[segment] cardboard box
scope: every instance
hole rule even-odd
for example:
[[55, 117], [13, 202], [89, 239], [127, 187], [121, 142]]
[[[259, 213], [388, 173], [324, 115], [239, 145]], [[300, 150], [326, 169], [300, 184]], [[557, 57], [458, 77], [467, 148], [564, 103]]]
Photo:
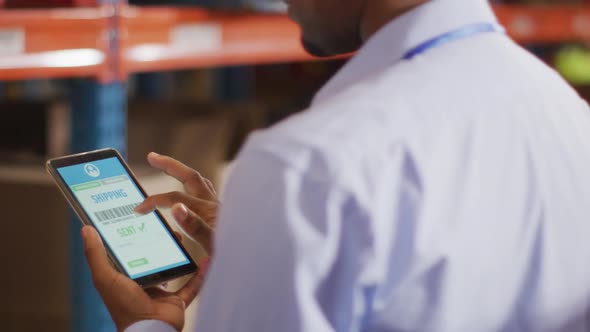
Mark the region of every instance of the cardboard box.
[[243, 105], [223, 105], [201, 104], [193, 102], [169, 102], [136, 101], [129, 103], [129, 160], [136, 164], [145, 164], [147, 154], [152, 151], [168, 155], [179, 160], [198, 171], [216, 185], [220, 183], [218, 171], [226, 161], [230, 157], [238, 150], [248, 134], [254, 129], [260, 127], [264, 120], [264, 108], [257, 104]]
[[0, 275], [0, 282], [3, 286], [3, 299], [0, 303], [0, 324], [8, 331], [69, 331], [70, 307], [69, 303], [68, 242], [68, 231], [69, 227], [65, 202], [58, 190], [45, 175], [41, 167], [29, 167], [17, 169], [3, 168], [0, 172], [0, 198], [4, 205], [2, 223], [2, 231], [0, 237], [3, 271]]

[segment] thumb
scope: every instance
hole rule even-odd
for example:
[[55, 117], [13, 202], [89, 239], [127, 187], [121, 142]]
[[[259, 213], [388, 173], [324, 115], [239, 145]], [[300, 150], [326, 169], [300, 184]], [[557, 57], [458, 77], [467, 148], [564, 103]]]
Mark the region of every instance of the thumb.
[[187, 234], [191, 238], [196, 241], [211, 255], [212, 251], [213, 235], [213, 230], [206, 222], [195, 213], [191, 211], [182, 203], [177, 203], [172, 208], [171, 212], [178, 224]]
[[107, 281], [111, 280], [117, 273], [110, 263], [106, 250], [100, 237], [96, 230], [90, 226], [84, 226], [82, 229], [82, 235], [84, 242], [85, 256], [91, 272], [93, 280], [97, 288], [101, 288]]

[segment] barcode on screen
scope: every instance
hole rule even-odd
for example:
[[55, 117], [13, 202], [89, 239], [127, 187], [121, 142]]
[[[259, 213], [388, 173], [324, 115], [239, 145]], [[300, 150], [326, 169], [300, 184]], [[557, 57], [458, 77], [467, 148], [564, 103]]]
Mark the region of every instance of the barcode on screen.
[[133, 209], [139, 205], [139, 203], [134, 203], [128, 205], [117, 207], [110, 209], [99, 211], [94, 213], [99, 222], [106, 221], [110, 220], [129, 216], [135, 214]]

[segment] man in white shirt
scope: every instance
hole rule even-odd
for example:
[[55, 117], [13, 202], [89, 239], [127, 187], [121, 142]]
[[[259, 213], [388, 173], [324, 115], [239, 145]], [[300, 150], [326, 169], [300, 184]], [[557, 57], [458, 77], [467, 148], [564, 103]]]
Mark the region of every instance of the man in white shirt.
[[[196, 238], [210, 233], [202, 221], [217, 222], [214, 258], [202, 292], [196, 331], [200, 332], [243, 331], [269, 332], [322, 331], [569, 331], [590, 331], [590, 117], [588, 106], [555, 72], [515, 44], [503, 32], [485, 0], [291, 0], [290, 14], [303, 28], [305, 46], [315, 54], [328, 55], [350, 52], [363, 45], [358, 54], [320, 91], [309, 110], [267, 130], [253, 134], [239, 156], [217, 218], [215, 192], [196, 172], [169, 158], [152, 154], [149, 161], [185, 183], [189, 194], [164, 194], [148, 199], [139, 210], [172, 206], [176, 220]], [[200, 287], [198, 276], [175, 295], [151, 290], [152, 299], [130, 281], [112, 270], [95, 231], [85, 227], [86, 251], [95, 281], [119, 329], [166, 332], [183, 328], [183, 302], [190, 302]]]

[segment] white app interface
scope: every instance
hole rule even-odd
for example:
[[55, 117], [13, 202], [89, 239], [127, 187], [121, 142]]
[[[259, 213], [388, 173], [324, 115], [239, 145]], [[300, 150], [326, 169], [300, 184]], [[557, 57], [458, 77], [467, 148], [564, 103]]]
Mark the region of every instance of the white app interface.
[[135, 279], [183, 265], [189, 264], [189, 261], [155, 213], [143, 216], [134, 214], [134, 208], [142, 202], [145, 198], [117, 158], [113, 157], [88, 163], [59, 168], [58, 171], [111, 249], [113, 253], [131, 278]]

